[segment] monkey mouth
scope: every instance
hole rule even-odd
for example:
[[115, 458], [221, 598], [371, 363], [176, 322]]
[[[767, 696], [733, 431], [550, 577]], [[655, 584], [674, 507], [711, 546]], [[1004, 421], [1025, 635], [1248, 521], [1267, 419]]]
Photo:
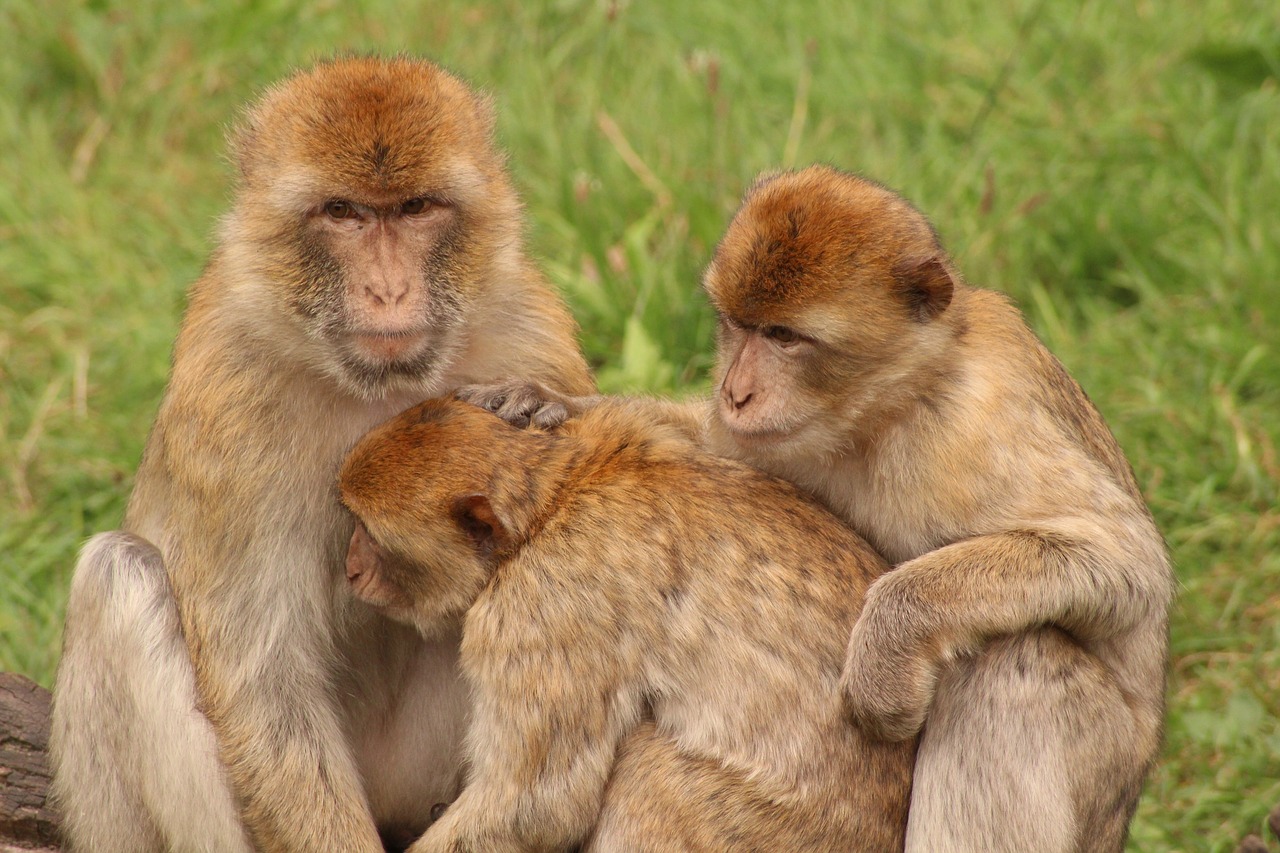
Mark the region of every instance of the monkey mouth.
[[353, 334], [351, 338], [352, 345], [358, 355], [368, 361], [375, 363], [392, 363], [411, 360], [426, 347], [428, 335], [423, 331], [410, 332]]
[[740, 452], [759, 460], [785, 458], [796, 445], [807, 445], [813, 438], [805, 423], [780, 425], [747, 425], [730, 423], [723, 418], [717, 418], [719, 430], [724, 439]]
[[346, 373], [362, 388], [372, 390], [383, 389], [388, 382], [433, 380], [440, 366], [442, 343], [429, 330], [420, 330], [412, 332], [392, 333], [375, 333], [365, 332], [344, 334], [338, 351], [340, 361]]
[[776, 443], [792, 436], [795, 430], [791, 427], [768, 424], [746, 424], [729, 419], [722, 416], [719, 420], [726, 433], [733, 439], [741, 444], [748, 445], [755, 445], [765, 443]]
[[753, 453], [759, 453], [777, 449], [789, 441], [792, 436], [790, 432], [783, 430], [770, 430], [746, 432], [737, 431], [730, 429], [727, 434], [737, 446]]

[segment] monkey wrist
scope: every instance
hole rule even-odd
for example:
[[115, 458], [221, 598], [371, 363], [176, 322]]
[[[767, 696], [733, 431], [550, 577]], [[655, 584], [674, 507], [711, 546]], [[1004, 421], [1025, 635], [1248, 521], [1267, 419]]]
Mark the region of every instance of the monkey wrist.
[[938, 624], [929, 604], [922, 599], [912, 577], [899, 569], [881, 577], [870, 588], [861, 614], [854, 627], [853, 637], [863, 637], [869, 649], [881, 654], [893, 650], [894, 656], [932, 658], [941, 652], [938, 636]]

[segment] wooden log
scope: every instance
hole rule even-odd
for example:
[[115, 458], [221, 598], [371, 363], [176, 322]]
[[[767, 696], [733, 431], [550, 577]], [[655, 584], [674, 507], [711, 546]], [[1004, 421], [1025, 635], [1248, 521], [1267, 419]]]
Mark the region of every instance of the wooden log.
[[0, 673], [0, 853], [57, 853], [58, 837], [55, 816], [46, 801], [51, 776], [47, 755], [51, 699], [50, 692], [24, 676], [12, 673]]

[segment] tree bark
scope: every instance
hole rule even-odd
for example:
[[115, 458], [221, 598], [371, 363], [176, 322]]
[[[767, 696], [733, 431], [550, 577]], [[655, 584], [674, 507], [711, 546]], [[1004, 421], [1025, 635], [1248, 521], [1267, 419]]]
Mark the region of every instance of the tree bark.
[[0, 673], [0, 853], [56, 853], [59, 846], [55, 816], [46, 801], [51, 776], [47, 755], [51, 696], [49, 691], [23, 676], [12, 673]]

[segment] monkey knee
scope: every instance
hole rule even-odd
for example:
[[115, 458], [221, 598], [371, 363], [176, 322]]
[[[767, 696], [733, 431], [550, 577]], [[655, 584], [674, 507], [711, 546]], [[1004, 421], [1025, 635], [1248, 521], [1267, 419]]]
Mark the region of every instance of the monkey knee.
[[980, 653], [945, 669], [919, 747], [910, 816], [908, 851], [989, 850], [1117, 850], [1123, 848], [1123, 835], [1147, 765], [1132, 713], [1106, 667], [1063, 632], [1045, 629], [991, 641]]
[[95, 535], [87, 541], [81, 550], [72, 581], [70, 593], [72, 604], [95, 602], [112, 603], [139, 593], [153, 597], [159, 595], [172, 596], [162, 557], [158, 549], [144, 538], [122, 531], [113, 531]]
[[82, 549], [74, 571], [67, 606], [66, 634], [69, 650], [73, 650], [80, 635], [93, 635], [99, 644], [122, 633], [135, 633], [149, 626], [162, 626], [166, 634], [177, 629], [176, 604], [160, 553], [148, 540], [119, 530], [93, 536]]
[[1101, 662], [1062, 631], [1052, 628], [1043, 629], [1002, 637], [991, 641], [972, 658], [951, 669], [949, 680], [946, 673], [940, 681], [939, 693], [947, 680], [951, 689], [967, 694], [968, 701], [985, 701], [985, 697], [1026, 707], [1078, 706], [1081, 697], [1090, 698], [1100, 693], [1115, 693], [1114, 680]]

